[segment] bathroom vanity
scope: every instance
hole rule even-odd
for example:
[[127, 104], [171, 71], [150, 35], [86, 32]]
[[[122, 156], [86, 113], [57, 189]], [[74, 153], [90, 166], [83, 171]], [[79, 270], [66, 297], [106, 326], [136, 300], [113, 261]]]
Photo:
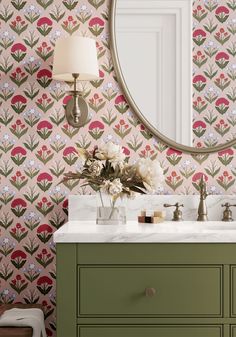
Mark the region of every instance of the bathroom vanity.
[[160, 224], [144, 225], [131, 222], [124, 226], [97, 226], [94, 221], [70, 221], [53, 234], [57, 247], [57, 337], [68, 337], [236, 337], [236, 222], [224, 223], [219, 221], [203, 222], [186, 221], [177, 223], [167, 221]]

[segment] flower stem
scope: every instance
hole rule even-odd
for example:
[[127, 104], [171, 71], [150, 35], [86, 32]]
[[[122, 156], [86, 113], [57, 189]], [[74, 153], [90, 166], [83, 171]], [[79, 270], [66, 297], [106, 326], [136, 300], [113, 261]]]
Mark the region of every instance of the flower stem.
[[110, 220], [114, 212], [115, 208], [115, 201], [113, 200], [114, 201], [110, 200], [111, 202], [111, 212], [109, 218]]
[[102, 207], [104, 207], [104, 204], [102, 196], [101, 190], [99, 190], [99, 193], [101, 201]]

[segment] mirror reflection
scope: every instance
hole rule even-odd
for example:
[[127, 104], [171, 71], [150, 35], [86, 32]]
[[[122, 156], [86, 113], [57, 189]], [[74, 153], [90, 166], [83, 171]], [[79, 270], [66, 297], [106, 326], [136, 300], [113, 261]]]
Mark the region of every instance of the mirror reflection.
[[145, 118], [150, 126], [154, 126], [161, 134], [178, 143], [189, 146], [202, 147], [214, 147], [234, 139], [236, 124], [236, 63], [235, 59], [236, 53], [236, 17], [234, 11], [229, 11], [228, 7], [220, 6], [216, 0], [207, 0], [204, 7], [190, 1], [160, 0], [151, 1], [117, 0], [116, 7], [116, 25], [115, 29], [117, 49], [120, 66], [127, 89], [126, 95], [135, 104], [137, 109]]

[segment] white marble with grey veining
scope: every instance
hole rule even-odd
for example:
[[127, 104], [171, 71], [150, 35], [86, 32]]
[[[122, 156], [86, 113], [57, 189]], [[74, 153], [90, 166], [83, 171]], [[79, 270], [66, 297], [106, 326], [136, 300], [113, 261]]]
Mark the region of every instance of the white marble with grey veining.
[[[152, 195], [138, 196], [133, 200], [125, 201], [126, 206], [127, 224], [118, 226], [108, 225], [95, 225], [97, 203], [96, 196], [87, 196], [71, 195], [69, 198], [69, 222], [56, 231], [53, 236], [56, 243], [70, 243], [74, 242], [83, 243], [92, 243], [99, 242], [110, 243], [114, 242], [121, 243], [135, 243], [174, 242], [178, 243], [189, 242], [195, 243], [200, 242], [236, 242], [236, 221], [229, 223], [221, 222], [223, 209], [220, 204], [227, 202], [235, 203], [235, 196], [208, 196], [206, 201], [208, 209], [209, 222], [196, 222], [199, 199], [199, 195], [193, 195], [188, 196], [176, 195], [166, 196]], [[158, 224], [138, 224], [137, 217], [142, 209], [151, 210], [163, 210], [163, 203], [175, 203], [177, 202], [184, 203], [183, 216], [184, 221], [178, 222], [170, 221], [172, 218], [173, 209], [167, 209], [166, 221]], [[232, 208], [234, 218], [236, 219], [236, 208]]]
[[189, 221], [177, 222], [167, 221], [157, 224], [139, 224], [135, 221], [130, 221], [125, 225], [114, 226], [110, 225], [96, 225], [95, 221], [69, 221], [53, 234], [53, 238], [55, 243], [236, 243], [236, 221], [228, 223], [214, 221], [204, 222]]
[[[126, 205], [127, 213], [126, 211], [127, 220], [136, 220], [141, 210], [145, 209], [150, 210], [164, 210], [163, 204], [166, 203], [174, 204], [177, 202], [184, 203], [184, 208], [182, 209], [183, 215], [183, 219], [188, 221], [197, 219], [197, 212], [199, 200], [199, 195], [139, 195], [134, 200], [126, 200], [122, 203]], [[69, 221], [84, 220], [96, 220], [96, 207], [98, 202], [96, 195], [69, 195]], [[236, 205], [236, 196], [232, 195], [211, 195], [207, 197], [206, 202], [208, 210], [208, 216], [209, 220], [216, 220], [218, 221], [222, 219], [223, 209], [221, 206], [222, 203], [229, 202]], [[166, 209], [166, 220], [172, 220], [173, 208]], [[233, 217], [236, 221], [236, 207], [232, 207]]]

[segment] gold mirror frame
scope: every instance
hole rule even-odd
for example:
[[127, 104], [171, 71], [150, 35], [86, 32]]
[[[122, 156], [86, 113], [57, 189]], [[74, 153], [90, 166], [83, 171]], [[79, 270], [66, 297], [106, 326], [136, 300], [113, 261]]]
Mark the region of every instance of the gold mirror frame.
[[208, 154], [213, 153], [227, 149], [231, 147], [236, 144], [236, 138], [223, 144], [210, 148], [200, 148], [192, 147], [180, 144], [170, 139], [157, 130], [156, 128], [152, 126], [139, 109], [131, 95], [127, 86], [124, 78], [119, 60], [116, 39], [115, 31], [116, 21], [116, 12], [117, 0], [111, 0], [110, 17], [110, 22], [109, 26], [110, 30], [110, 44], [111, 52], [114, 68], [117, 78], [119, 84], [123, 92], [129, 106], [134, 112], [138, 118], [147, 129], [155, 136], [165, 144], [170, 147], [183, 152], [191, 154]]

